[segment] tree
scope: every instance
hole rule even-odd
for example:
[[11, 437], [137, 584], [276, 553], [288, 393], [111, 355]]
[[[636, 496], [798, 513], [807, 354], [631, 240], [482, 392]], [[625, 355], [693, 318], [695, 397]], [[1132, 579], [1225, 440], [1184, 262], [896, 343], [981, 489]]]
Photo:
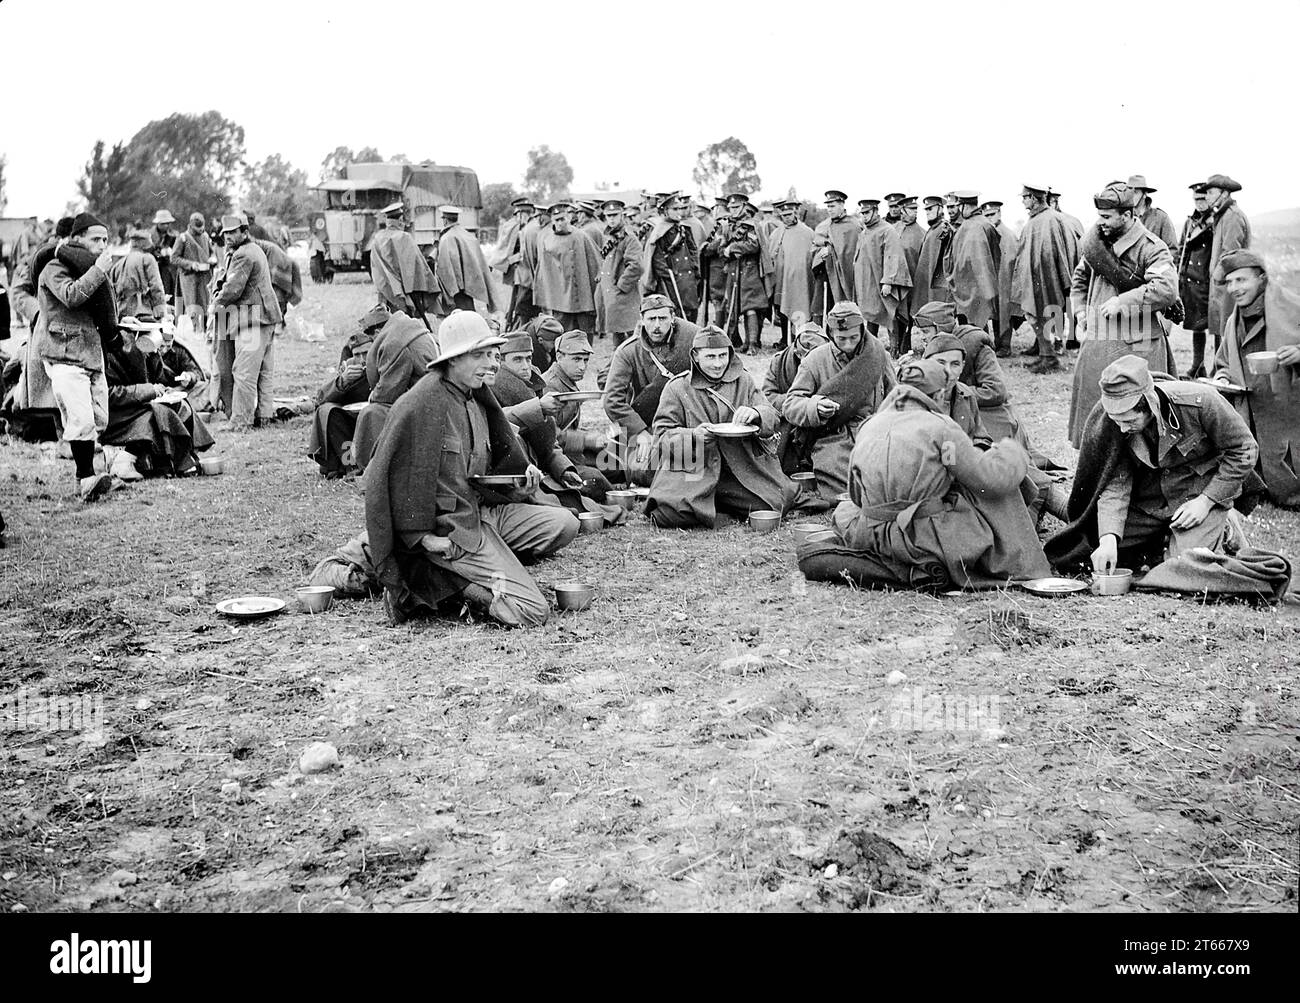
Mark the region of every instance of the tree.
[[529, 164], [524, 177], [525, 191], [533, 198], [544, 201], [567, 195], [574, 176], [566, 157], [560, 152], [551, 150], [547, 144], [528, 151]]
[[736, 137], [729, 137], [700, 151], [692, 177], [701, 195], [719, 195], [737, 192], [749, 195], [759, 191], [761, 184], [755, 158], [746, 145]]
[[259, 163], [247, 166], [244, 171], [244, 193], [242, 205], [256, 212], [259, 217], [274, 216], [288, 226], [302, 225], [311, 205], [306, 172], [295, 168], [276, 153]]
[[88, 210], [102, 218], [111, 228], [144, 216], [138, 209], [141, 188], [139, 179], [130, 171], [127, 145], [118, 141], [105, 157], [105, 142], [98, 139], [93, 149], [91, 160], [85, 165], [82, 176], [77, 182], [77, 189]]
[[382, 162], [385, 160], [376, 148], [368, 146], [363, 148], [357, 152], [354, 162], [359, 163], [369, 163]]
[[485, 225], [489, 225], [506, 217], [511, 214], [510, 204], [517, 196], [516, 190], [510, 182], [485, 184], [481, 189], [481, 195], [483, 206], [480, 216]]
[[148, 123], [131, 138], [126, 147], [126, 169], [140, 184], [130, 204], [135, 217], [148, 220], [158, 208], [168, 208], [177, 219], [183, 219], [195, 211], [212, 216], [230, 210], [232, 189], [240, 179], [244, 162], [244, 129], [214, 110], [197, 115], [179, 113]]
[[346, 146], [339, 146], [324, 158], [321, 165], [321, 180], [325, 181], [337, 179], [343, 176], [345, 167], [350, 163], [355, 162], [352, 150]]

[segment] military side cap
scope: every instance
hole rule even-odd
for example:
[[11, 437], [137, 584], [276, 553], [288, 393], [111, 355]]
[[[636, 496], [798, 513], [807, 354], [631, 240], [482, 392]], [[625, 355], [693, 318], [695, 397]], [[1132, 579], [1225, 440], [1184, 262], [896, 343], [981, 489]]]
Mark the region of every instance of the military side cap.
[[514, 331], [505, 336], [504, 342], [501, 346], [502, 355], [533, 351], [533, 344], [531, 336], [525, 331]]
[[1140, 400], [1149, 395], [1154, 396], [1154, 382], [1146, 360], [1134, 355], [1126, 355], [1105, 368], [1098, 382], [1102, 393], [1101, 401], [1106, 411], [1111, 414], [1119, 414], [1132, 410]]
[[367, 330], [385, 324], [392, 316], [384, 306], [375, 306], [362, 316], [358, 322], [359, 326], [362, 330]]
[[565, 333], [556, 340], [555, 347], [556, 352], [572, 355], [589, 355], [593, 353], [593, 348], [584, 332], [576, 329]]
[[665, 295], [661, 294], [652, 294], [642, 298], [640, 306], [640, 311], [644, 313], [648, 311], [667, 308], [674, 309], [673, 301]]
[[827, 327], [833, 331], [844, 331], [863, 326], [864, 319], [860, 309], [854, 301], [841, 301], [834, 304], [827, 314]]
[[911, 386], [927, 396], [931, 396], [943, 389], [947, 382], [946, 372], [938, 363], [928, 360], [920, 360], [912, 359], [899, 367], [897, 378], [900, 384]]
[[938, 354], [951, 351], [960, 351], [965, 354], [966, 350], [962, 341], [954, 335], [946, 332], [938, 332], [926, 344], [923, 354], [923, 358], [930, 358]]
[[956, 329], [956, 311], [953, 303], [940, 301], [930, 301], [916, 311], [913, 317], [913, 326], [935, 328], [942, 331], [950, 332]]
[[1231, 193], [1234, 193], [1242, 190], [1242, 186], [1230, 177], [1223, 174], [1214, 174], [1209, 177], [1205, 183], [1207, 187], [1218, 188]]
[[1234, 271], [1245, 268], [1255, 268], [1266, 272], [1266, 266], [1262, 257], [1250, 250], [1242, 248], [1229, 251], [1222, 255], [1218, 264], [1214, 277], [1216, 281], [1221, 281]]
[[732, 348], [731, 341], [722, 329], [712, 323], [701, 328], [696, 334], [692, 342], [692, 350], [727, 348]]

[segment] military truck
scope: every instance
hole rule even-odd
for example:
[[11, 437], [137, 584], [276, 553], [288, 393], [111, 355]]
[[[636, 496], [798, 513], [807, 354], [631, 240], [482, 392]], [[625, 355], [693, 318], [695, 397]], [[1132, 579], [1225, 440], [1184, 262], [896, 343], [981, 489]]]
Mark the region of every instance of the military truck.
[[311, 277], [316, 281], [329, 281], [335, 271], [369, 271], [369, 248], [386, 206], [401, 200], [404, 219], [418, 243], [429, 254], [435, 245], [439, 228], [438, 210], [446, 206], [460, 209], [460, 224], [474, 233], [478, 227], [482, 200], [476, 172], [464, 167], [432, 164], [358, 163], [346, 165], [343, 177], [322, 182], [314, 187], [321, 204], [310, 214], [311, 244]]

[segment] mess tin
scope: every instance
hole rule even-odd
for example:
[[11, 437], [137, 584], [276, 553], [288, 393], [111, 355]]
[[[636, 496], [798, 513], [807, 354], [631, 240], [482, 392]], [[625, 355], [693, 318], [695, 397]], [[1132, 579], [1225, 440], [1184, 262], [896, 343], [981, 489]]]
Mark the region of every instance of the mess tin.
[[332, 602], [335, 589], [331, 586], [307, 586], [298, 588], [294, 591], [300, 603], [307, 612], [313, 614], [328, 610]]
[[1094, 572], [1092, 578], [1092, 594], [1103, 596], [1114, 596], [1126, 594], [1131, 589], [1133, 573], [1130, 569], [1115, 568], [1111, 573]]
[[1260, 351], [1246, 354], [1245, 359], [1248, 368], [1252, 374], [1259, 375], [1271, 374], [1277, 371], [1279, 367], [1279, 361], [1277, 352], [1271, 351]]
[[617, 505], [624, 510], [629, 512], [634, 510], [640, 498], [636, 491], [629, 490], [611, 490], [606, 493], [606, 499], [607, 503]]
[[757, 533], [771, 533], [777, 529], [781, 518], [780, 513], [770, 510], [758, 510], [750, 513], [748, 519], [749, 527]]
[[587, 609], [594, 600], [595, 586], [587, 583], [573, 582], [562, 582], [555, 585], [557, 605], [560, 610], [571, 611], [579, 611]]
[[827, 533], [834, 533], [829, 526], [820, 523], [804, 522], [793, 525], [792, 530], [795, 538], [796, 544], [802, 543], [806, 540], [818, 534]]
[[210, 476], [223, 474], [225, 467], [225, 459], [222, 457], [201, 457], [199, 460], [200, 469], [202, 474]]
[[603, 527], [604, 517], [601, 513], [583, 512], [578, 515], [580, 526], [580, 533], [595, 533]]

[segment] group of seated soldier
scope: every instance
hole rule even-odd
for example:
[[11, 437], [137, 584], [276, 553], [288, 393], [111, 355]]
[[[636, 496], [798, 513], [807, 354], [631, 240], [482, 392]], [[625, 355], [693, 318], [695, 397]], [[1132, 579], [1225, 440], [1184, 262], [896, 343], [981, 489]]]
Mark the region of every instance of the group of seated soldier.
[[[833, 510], [827, 530], [800, 543], [797, 557], [808, 578], [907, 588], [989, 588], [1046, 576], [1056, 569], [1154, 567], [1196, 548], [1244, 554], [1244, 531], [1234, 509], [1247, 513], [1262, 490], [1252, 429], [1213, 387], [1170, 380], [1129, 355], [1105, 369], [1070, 494], [1056, 482], [1061, 468], [1034, 448], [1009, 399], [1003, 374], [986, 332], [962, 323], [950, 304], [932, 303], [914, 317], [911, 352], [894, 363], [853, 302], [837, 303], [827, 313], [827, 329], [798, 323], [789, 347], [772, 359], [760, 391], [724, 332], [677, 317], [670, 299], [646, 295], [637, 334], [616, 347], [601, 378], [609, 436], [580, 426], [581, 404], [558, 396], [579, 392], [593, 353], [587, 337], [543, 314], [524, 330], [502, 335], [477, 313], [456, 310], [433, 336], [403, 313], [370, 312], [345, 347], [338, 372], [321, 390], [312, 450], [327, 475], [352, 466], [366, 473], [367, 532], [338, 551], [332, 574], [356, 575], [384, 593], [391, 621], [452, 600], [512, 626], [544, 622], [548, 605], [522, 564], [566, 547], [576, 534], [578, 513], [600, 513], [606, 526], [627, 520], [622, 508], [602, 504], [612, 485], [648, 488], [645, 516], [656, 528], [707, 528], [754, 511]], [[500, 473], [522, 474], [517, 485], [484, 487], [473, 478]], [[352, 431], [338, 406], [367, 402]], [[377, 429], [360, 452], [361, 427], [374, 407]], [[1048, 512], [1065, 526], [1046, 540], [1040, 526]]]

